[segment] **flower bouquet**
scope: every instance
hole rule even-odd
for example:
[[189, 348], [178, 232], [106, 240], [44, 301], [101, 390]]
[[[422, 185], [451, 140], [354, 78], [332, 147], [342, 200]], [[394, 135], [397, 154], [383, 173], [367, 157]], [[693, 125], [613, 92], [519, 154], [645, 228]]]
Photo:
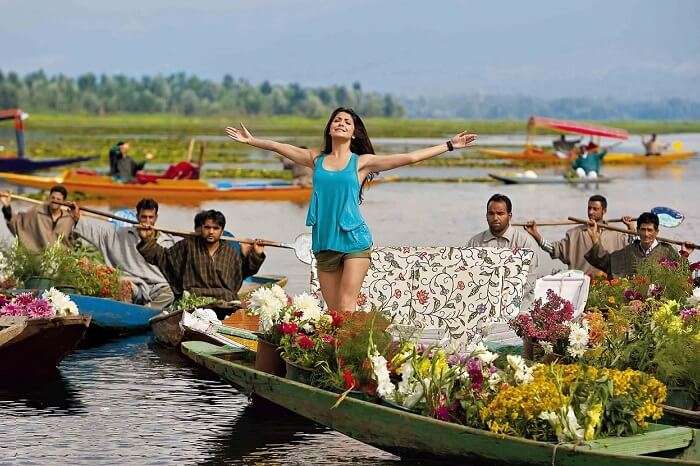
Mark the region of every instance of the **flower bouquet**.
[[43, 292], [39, 297], [29, 292], [22, 293], [14, 297], [0, 295], [0, 316], [25, 317], [30, 319], [58, 317], [75, 315], [79, 314], [78, 307], [68, 296], [53, 288]]

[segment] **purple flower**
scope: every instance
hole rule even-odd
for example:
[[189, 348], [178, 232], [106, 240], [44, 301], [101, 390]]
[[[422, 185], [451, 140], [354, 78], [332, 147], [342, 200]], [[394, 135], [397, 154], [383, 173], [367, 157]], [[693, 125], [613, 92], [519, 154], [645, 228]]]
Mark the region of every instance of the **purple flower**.
[[683, 320], [686, 321], [700, 315], [700, 309], [694, 308], [685, 308], [680, 311], [680, 315]]
[[470, 358], [467, 364], [467, 370], [471, 383], [471, 387], [473, 391], [481, 391], [483, 384], [484, 379], [483, 374], [481, 363], [480, 359], [474, 358]]
[[642, 300], [643, 296], [638, 291], [631, 289], [626, 289], [623, 294], [624, 298], [628, 301]]
[[449, 421], [450, 418], [448, 406], [442, 405], [436, 409], [434, 417], [439, 420], [445, 421]]

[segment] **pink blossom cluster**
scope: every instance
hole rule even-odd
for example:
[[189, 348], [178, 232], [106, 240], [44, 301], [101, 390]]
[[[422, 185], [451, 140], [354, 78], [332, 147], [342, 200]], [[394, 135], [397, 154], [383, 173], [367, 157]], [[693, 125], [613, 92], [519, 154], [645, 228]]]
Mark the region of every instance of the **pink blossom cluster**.
[[679, 266], [679, 262], [675, 260], [665, 257], [664, 257], [659, 260], [660, 265], [670, 270], [674, 270], [678, 268]]
[[529, 314], [520, 315], [511, 322], [511, 326], [521, 337], [526, 336], [539, 341], [548, 341], [553, 343], [568, 336], [570, 327], [566, 324], [572, 319], [574, 310], [572, 303], [556, 294], [553, 290], [547, 290], [547, 301], [543, 303], [541, 298], [536, 300], [533, 308]]
[[700, 309], [696, 308], [689, 308], [691, 307], [680, 310], [680, 314], [681, 318], [685, 321], [692, 319], [700, 315]]
[[3, 296], [4, 303], [0, 309], [0, 315], [13, 316], [22, 316], [30, 318], [43, 318], [55, 316], [55, 311], [52, 305], [45, 299], [33, 296], [31, 293], [27, 292], [18, 295], [8, 302]]

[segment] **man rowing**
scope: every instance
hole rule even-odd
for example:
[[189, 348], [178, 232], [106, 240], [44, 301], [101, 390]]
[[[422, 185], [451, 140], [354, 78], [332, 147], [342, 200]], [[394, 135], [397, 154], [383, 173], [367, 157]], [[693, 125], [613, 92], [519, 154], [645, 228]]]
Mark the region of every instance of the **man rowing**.
[[[71, 213], [75, 222], [74, 232], [97, 248], [102, 254], [107, 265], [121, 270], [123, 276], [131, 285], [133, 302], [157, 309], [161, 309], [171, 304], [174, 299], [174, 295], [164, 275], [156, 265], [149, 264], [137, 250], [137, 246], [141, 239], [138, 228], [134, 226], [116, 227], [110, 223], [82, 216], [79, 205], [74, 204]], [[136, 210], [138, 222], [142, 225], [155, 226], [158, 218], [159, 205], [154, 199], [144, 198], [137, 203]], [[162, 247], [168, 248], [175, 244], [175, 239], [170, 235], [155, 231], [155, 242]]]
[[[534, 220], [530, 220], [524, 228], [531, 235], [544, 251], [548, 253], [552, 259], [557, 259], [567, 265], [570, 270], [581, 270], [588, 274], [594, 274], [602, 272], [590, 264], [584, 256], [591, 248], [593, 244], [589, 235], [587, 225], [576, 226], [566, 231], [564, 238], [556, 241], [548, 241], [540, 233]], [[599, 233], [600, 249], [605, 252], [613, 252], [624, 248], [630, 243], [632, 236], [610, 230], [604, 229]], [[596, 222], [605, 224], [605, 218], [608, 204], [606, 198], [600, 195], [594, 195], [589, 198], [587, 206], [588, 219]], [[623, 217], [623, 221], [629, 230], [636, 231], [634, 223], [630, 217]]]
[[34, 207], [26, 211], [17, 213], [13, 212], [11, 205], [11, 195], [6, 193], [0, 193], [0, 203], [2, 203], [2, 211], [9, 230], [29, 251], [39, 252], [61, 239], [62, 244], [68, 247], [72, 246], [72, 233], [74, 221], [70, 214], [57, 202], [65, 202], [68, 193], [65, 187], [57, 185], [50, 188], [49, 192], [48, 201], [40, 206]]
[[640, 238], [625, 247], [614, 252], [606, 252], [601, 244], [601, 235], [600, 228], [597, 222], [593, 220], [589, 220], [587, 231], [593, 244], [591, 248], [585, 255], [586, 260], [595, 267], [605, 272], [609, 279], [634, 275], [640, 263], [645, 260], [652, 260], [659, 261], [663, 260], [680, 261], [681, 257], [688, 258], [691, 247], [683, 245], [679, 254], [670, 244], [657, 241], [659, 229], [659, 219], [657, 215], [651, 212], [644, 212], [637, 219], [637, 234]]
[[147, 262], [157, 266], [168, 280], [176, 296], [179, 297], [185, 291], [201, 296], [211, 297], [228, 302], [236, 300], [244, 279], [257, 273], [265, 259], [264, 246], [258, 243], [240, 252], [229, 246], [221, 239], [226, 223], [224, 215], [220, 211], [208, 210], [201, 217], [202, 225], [199, 235], [186, 238], [170, 247], [164, 247], [156, 242], [154, 229], [139, 229], [140, 241], [136, 248]]

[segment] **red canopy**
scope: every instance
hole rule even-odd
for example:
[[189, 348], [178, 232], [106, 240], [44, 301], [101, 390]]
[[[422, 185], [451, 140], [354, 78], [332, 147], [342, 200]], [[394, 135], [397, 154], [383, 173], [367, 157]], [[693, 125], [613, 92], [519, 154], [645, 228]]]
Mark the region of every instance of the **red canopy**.
[[528, 122], [528, 129], [539, 128], [544, 128], [562, 133], [583, 135], [588, 136], [595, 136], [625, 140], [629, 138], [629, 134], [625, 129], [612, 128], [573, 121], [559, 120], [545, 117], [531, 116]]

